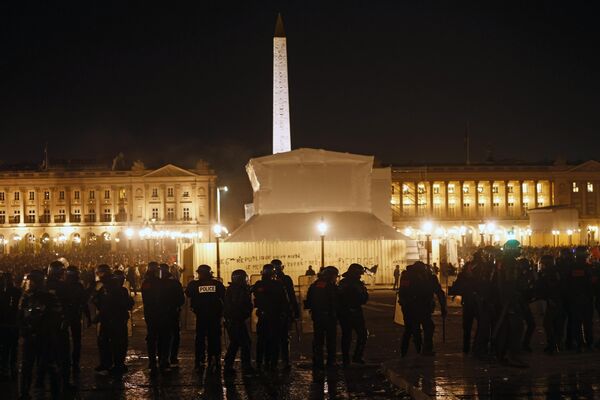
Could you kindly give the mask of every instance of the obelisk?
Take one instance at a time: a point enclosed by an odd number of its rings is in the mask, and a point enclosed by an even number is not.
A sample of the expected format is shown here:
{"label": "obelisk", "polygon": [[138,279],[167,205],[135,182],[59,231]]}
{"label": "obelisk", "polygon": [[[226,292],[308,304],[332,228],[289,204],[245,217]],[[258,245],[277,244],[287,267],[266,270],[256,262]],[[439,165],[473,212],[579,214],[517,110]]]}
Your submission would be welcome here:
{"label": "obelisk", "polygon": [[287,59],[286,38],[281,14],[278,14],[275,28],[273,54],[273,154],[290,151],[291,147],[290,121],[289,108],[288,80]]}

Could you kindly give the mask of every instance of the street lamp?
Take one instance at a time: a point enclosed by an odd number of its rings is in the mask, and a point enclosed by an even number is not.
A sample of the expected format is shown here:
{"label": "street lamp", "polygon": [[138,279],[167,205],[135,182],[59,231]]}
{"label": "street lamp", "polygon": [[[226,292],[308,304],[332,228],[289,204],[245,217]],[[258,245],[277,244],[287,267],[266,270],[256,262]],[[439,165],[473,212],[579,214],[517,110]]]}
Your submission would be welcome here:
{"label": "street lamp", "polygon": [[482,223],[483,224],[478,224],[478,227],[480,235],[480,246],[484,246],[485,244],[485,239],[484,237],[486,225]]}
{"label": "street lamp", "polygon": [[220,195],[221,191],[226,192],[228,192],[228,187],[226,186],[220,186],[222,187],[217,187],[217,224],[219,225],[221,224],[220,215]]}
{"label": "street lamp", "polygon": [[219,224],[215,224],[213,227],[213,231],[215,235],[216,247],[216,260],[217,278],[221,278],[220,263],[220,241],[221,235],[223,231],[223,227]]}
{"label": "street lamp", "polygon": [[559,243],[559,239],[560,231],[558,230],[552,230],[553,240],[553,245],[554,247],[558,247]]}
{"label": "street lamp", "polygon": [[321,242],[321,267],[324,268],[325,266],[324,247],[324,243],[325,235],[327,231],[327,224],[325,223],[323,218],[320,219],[322,220],[318,223],[317,228],[320,234]]}
{"label": "street lamp", "polygon": [[567,233],[569,240],[569,246],[573,245],[572,244],[572,240],[573,230],[568,228]]}

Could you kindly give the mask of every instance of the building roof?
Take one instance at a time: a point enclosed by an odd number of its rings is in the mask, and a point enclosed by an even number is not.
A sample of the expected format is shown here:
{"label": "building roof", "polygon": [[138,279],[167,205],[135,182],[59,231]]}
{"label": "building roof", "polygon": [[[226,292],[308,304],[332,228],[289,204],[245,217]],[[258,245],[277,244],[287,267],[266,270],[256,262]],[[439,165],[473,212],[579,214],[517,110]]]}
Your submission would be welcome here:
{"label": "building roof", "polygon": [[411,240],[384,223],[371,213],[361,212],[343,211],[345,212],[324,212],[288,213],[255,215],[235,231],[225,241],[230,242],[288,241],[319,241],[321,236],[316,228],[322,217],[327,226],[326,240],[342,241],[359,240]]}

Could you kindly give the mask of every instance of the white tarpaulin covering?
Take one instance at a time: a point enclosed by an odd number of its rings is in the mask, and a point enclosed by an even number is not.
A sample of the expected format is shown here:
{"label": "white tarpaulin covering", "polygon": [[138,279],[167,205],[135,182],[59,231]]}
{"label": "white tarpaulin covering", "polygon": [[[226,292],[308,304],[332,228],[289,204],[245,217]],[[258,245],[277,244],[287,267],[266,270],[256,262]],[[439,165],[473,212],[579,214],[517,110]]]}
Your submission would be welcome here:
{"label": "white tarpaulin covering", "polygon": [[371,185],[373,157],[313,149],[302,149],[251,159],[247,164],[246,169],[254,191],[254,212],[259,215],[319,211],[351,211],[372,212],[371,197]]}
{"label": "white tarpaulin covering", "polygon": [[320,236],[317,226],[321,219],[327,224],[327,230],[325,236],[328,241],[337,240],[411,240],[404,235],[399,233],[390,226],[385,224],[371,213],[363,212],[312,212],[308,213],[291,213],[255,215],[234,232],[226,241],[232,242],[283,241],[304,241],[319,240]]}

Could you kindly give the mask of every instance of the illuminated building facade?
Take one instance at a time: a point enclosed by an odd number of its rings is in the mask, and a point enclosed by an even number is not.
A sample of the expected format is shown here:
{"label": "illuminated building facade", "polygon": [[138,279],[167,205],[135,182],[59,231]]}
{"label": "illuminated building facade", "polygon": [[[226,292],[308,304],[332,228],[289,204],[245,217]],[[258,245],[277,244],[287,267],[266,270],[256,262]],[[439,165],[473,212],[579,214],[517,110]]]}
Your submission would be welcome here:
{"label": "illuminated building facade", "polygon": [[214,220],[214,206],[216,175],[205,163],[199,163],[196,169],[185,169],[169,164],[155,170],[146,170],[140,162],[130,170],[113,170],[109,168],[97,168],[61,167],[44,170],[0,171],[0,252],[5,254],[15,251],[36,251],[45,248],[98,245],[103,245],[113,250],[123,250],[143,246],[144,249],[160,240],[161,247],[174,248],[177,240],[210,240],[210,225]]}
{"label": "illuminated building facade", "polygon": [[[598,239],[598,226],[600,222],[600,163],[592,160],[576,165],[562,163],[530,165],[526,164],[506,164],[394,166],[392,170],[392,195],[391,202],[394,226],[413,235],[454,236],[460,243],[473,244],[501,243],[510,238],[516,238],[525,244],[542,245],[577,243],[595,243]],[[533,209],[544,210],[559,206],[573,208],[578,216],[572,227],[560,231],[554,227],[547,232],[536,232],[531,229],[529,211]],[[422,226],[426,221],[432,232],[424,232]]]}

